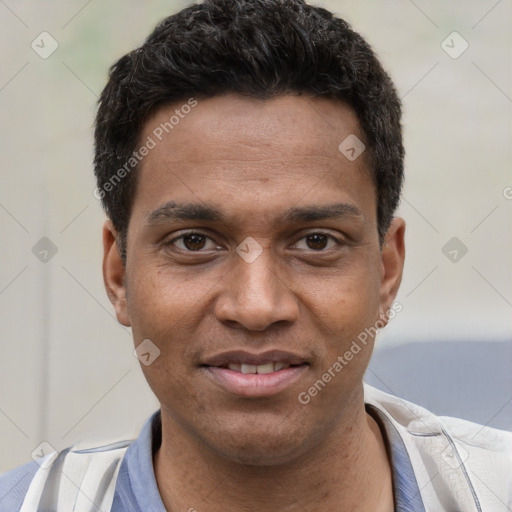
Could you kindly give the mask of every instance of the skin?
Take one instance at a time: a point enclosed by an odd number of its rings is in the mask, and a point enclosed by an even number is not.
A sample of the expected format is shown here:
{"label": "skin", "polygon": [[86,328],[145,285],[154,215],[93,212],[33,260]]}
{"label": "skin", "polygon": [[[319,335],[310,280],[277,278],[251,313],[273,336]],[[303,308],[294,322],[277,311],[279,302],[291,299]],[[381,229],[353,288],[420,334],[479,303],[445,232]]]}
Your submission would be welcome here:
{"label": "skin", "polygon": [[[395,217],[381,249],[378,238],[375,189],[365,153],[351,163],[337,148],[350,133],[365,141],[356,115],[350,107],[336,100],[291,95],[264,101],[228,95],[202,100],[142,161],[127,234],[127,259],[124,267],[116,243],[117,232],[108,219],[104,227],[104,281],[120,323],[132,327],[135,345],[149,338],[162,352],[151,365],[140,365],[162,408],[162,444],[154,459],[155,475],[166,510],[299,511],[393,511],[391,468],[384,440],[376,422],[365,412],[362,380],[373,349],[373,339],[305,406],[297,399],[344,353],[363,330],[376,324],[391,306],[400,284],[404,260],[404,220]],[[298,379],[286,389],[270,397],[243,397],[228,392],[213,381],[199,364],[207,358],[233,348],[258,352],[278,348],[299,354],[309,363]],[[214,206],[227,217],[223,221],[175,220],[165,215],[148,215],[170,201]],[[281,217],[290,208],[327,205],[340,202],[356,207],[359,213],[315,220],[287,222]],[[179,104],[162,108],[146,123],[139,140],[145,141],[155,127],[169,119]],[[248,264],[235,250],[250,235],[264,250],[254,262]],[[188,229],[204,234],[204,238],[180,238]],[[315,232],[329,236],[311,237]]]}

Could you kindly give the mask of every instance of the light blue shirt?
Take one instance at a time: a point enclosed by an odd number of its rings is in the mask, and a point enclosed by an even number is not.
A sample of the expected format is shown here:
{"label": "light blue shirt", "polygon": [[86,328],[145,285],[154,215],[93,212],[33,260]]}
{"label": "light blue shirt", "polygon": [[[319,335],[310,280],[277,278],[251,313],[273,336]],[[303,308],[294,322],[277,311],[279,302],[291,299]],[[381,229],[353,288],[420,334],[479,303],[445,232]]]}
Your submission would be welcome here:
{"label": "light blue shirt", "polygon": [[[123,460],[117,481],[114,500],[111,512],[166,512],[157,487],[152,460],[153,445],[158,448],[161,437],[160,411],[156,411],[146,422],[139,436],[129,447]],[[367,405],[367,411],[379,424],[385,435],[389,447],[393,470],[393,488],[395,503],[395,512],[425,512],[419,489],[407,451],[399,434],[387,418],[374,407]],[[35,461],[0,476],[0,512],[19,512],[32,478],[39,467]]]}

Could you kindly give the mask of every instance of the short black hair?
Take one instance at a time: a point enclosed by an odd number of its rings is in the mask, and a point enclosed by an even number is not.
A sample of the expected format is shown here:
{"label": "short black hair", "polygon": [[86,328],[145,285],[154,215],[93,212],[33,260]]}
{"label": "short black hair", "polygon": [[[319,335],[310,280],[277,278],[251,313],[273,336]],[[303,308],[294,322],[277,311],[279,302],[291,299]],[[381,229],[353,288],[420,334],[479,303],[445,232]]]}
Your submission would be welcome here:
{"label": "short black hair", "polygon": [[287,94],[301,94],[338,99],[352,107],[357,115],[364,135],[370,169],[377,191],[377,214],[379,239],[382,243],[399,203],[403,179],[403,151],[400,101],[392,82],[367,42],[344,21],[325,9],[308,5],[302,0],[204,0],[162,20],[141,46],[122,57],[111,67],[108,81],[100,97],[95,127],[95,172],[98,187],[95,191],[118,233],[121,252],[125,255],[126,237],[137,178],[137,146],[145,121],[164,105],[231,93],[259,99],[268,99]]}

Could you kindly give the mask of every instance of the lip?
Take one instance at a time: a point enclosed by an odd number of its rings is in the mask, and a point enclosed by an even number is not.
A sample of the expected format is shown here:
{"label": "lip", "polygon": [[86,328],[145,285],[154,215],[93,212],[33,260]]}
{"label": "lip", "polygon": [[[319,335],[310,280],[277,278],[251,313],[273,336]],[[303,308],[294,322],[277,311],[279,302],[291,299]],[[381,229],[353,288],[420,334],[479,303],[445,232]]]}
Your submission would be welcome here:
{"label": "lip", "polygon": [[276,363],[279,362],[292,365],[302,365],[309,362],[305,357],[287,351],[277,350],[268,350],[264,352],[256,353],[252,353],[245,350],[233,350],[218,354],[206,359],[201,366],[216,367],[227,367],[229,363],[259,365],[272,362]]}
{"label": "lip", "polygon": [[302,374],[307,370],[309,365],[306,363],[265,374],[245,374],[225,368],[217,366],[208,366],[204,367],[206,374],[218,385],[230,393],[238,396],[256,398],[273,396],[285,390],[301,378]]}

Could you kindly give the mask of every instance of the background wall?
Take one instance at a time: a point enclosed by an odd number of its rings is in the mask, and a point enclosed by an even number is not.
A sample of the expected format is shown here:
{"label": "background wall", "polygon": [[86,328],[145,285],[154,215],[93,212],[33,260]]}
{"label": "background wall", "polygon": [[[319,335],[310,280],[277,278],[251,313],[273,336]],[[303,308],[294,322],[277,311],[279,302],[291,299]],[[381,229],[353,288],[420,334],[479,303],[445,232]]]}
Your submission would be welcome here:
{"label": "background wall", "polygon": [[[30,460],[31,453],[44,440],[59,450],[80,439],[110,435],[136,435],[147,416],[158,407],[133,356],[130,330],[118,325],[104,290],[101,275],[101,227],[104,215],[93,193],[92,128],[97,98],[106,81],[107,70],[114,60],[141,43],[158,20],[190,3],[180,1],[72,0],[0,0],[0,132],[1,136],[0,191],[0,320],[2,327],[0,367],[0,472]],[[405,276],[398,299],[404,308],[382,333],[367,380],[386,390],[415,399],[438,412],[454,414],[504,428],[512,428],[512,341],[512,280],[512,176],[510,172],[512,112],[512,4],[511,0],[440,1],[414,0],[317,1],[342,16],[368,39],[395,81],[404,104],[407,180],[400,213],[408,222]]]}

